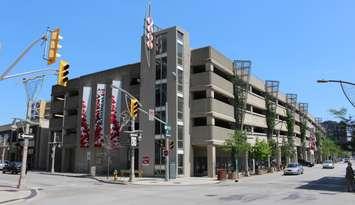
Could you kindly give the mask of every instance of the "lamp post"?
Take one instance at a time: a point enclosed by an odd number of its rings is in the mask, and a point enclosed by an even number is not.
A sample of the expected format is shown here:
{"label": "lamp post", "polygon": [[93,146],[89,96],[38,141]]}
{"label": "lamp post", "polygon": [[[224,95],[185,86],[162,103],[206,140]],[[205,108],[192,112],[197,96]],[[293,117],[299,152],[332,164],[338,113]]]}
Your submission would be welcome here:
{"label": "lamp post", "polygon": [[355,83],[339,80],[328,80],[320,79],[322,80],[317,80],[317,83],[339,83],[341,87],[343,93],[352,106],[355,108],[355,104],[351,101],[349,97],[346,93],[344,89],[343,84],[346,84],[355,86]]}

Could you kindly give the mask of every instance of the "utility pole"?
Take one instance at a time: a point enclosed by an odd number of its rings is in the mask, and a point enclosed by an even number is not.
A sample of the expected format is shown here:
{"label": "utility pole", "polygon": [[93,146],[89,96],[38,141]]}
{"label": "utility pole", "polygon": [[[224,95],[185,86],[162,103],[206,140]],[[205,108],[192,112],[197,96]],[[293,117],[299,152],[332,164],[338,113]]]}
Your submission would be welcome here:
{"label": "utility pole", "polygon": [[58,144],[57,139],[57,134],[58,133],[54,132],[53,142],[49,143],[52,144],[52,149],[51,160],[52,158],[51,165],[51,173],[54,174],[55,170],[55,155],[57,144]]}
{"label": "utility pole", "polygon": [[[25,133],[25,135],[22,135],[24,139],[24,143],[22,157],[22,162],[21,171],[18,183],[17,188],[20,189],[22,185],[22,181],[24,181],[25,175],[26,173],[27,163],[28,147],[30,135],[30,126],[29,122],[26,122]],[[28,101],[27,106],[27,115],[26,120],[30,120],[31,119],[31,115],[30,108],[31,104],[30,101]]]}
{"label": "utility pole", "polygon": [[[166,132],[169,132],[169,129],[165,129],[165,144],[167,155],[166,153],[165,162],[165,181],[169,181],[169,162],[170,164],[169,157],[170,152],[169,143],[169,134],[171,134]],[[166,118],[166,122],[168,125],[168,105],[167,101],[165,106]],[[167,128],[167,125],[164,126]]]}

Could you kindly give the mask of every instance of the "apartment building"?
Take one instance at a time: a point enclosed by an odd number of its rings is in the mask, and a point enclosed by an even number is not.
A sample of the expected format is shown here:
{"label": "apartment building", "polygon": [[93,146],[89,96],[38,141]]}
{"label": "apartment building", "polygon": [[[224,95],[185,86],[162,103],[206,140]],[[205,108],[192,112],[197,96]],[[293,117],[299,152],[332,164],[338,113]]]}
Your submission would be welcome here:
{"label": "apartment building", "polygon": [[[171,128],[169,140],[174,143],[174,147],[169,153],[171,167],[170,172],[172,176],[215,176],[216,169],[229,160],[230,154],[225,152],[221,147],[226,139],[233,133],[235,120],[233,103],[234,99],[233,84],[229,78],[235,74],[234,61],[228,58],[211,46],[191,50],[188,32],[178,27],[163,29],[156,29],[154,34],[155,48],[151,50],[147,49],[143,37],[141,44],[141,60],[137,63],[114,68],[83,76],[70,80],[67,87],[53,86],[52,91],[52,105],[50,125],[51,135],[59,135],[63,145],[58,152],[56,162],[56,171],[88,172],[94,166],[97,172],[102,173],[109,169],[125,170],[130,168],[130,144],[128,134],[124,131],[130,131],[129,126],[124,126],[127,112],[127,99],[115,86],[126,90],[138,99],[145,110],[153,109],[157,117],[167,122]],[[142,130],[142,137],[135,151],[135,167],[143,172],[145,176],[163,176],[165,172],[165,159],[164,155],[165,133],[164,125],[157,121],[150,121],[147,115],[141,112],[135,122],[135,130]],[[253,144],[257,138],[266,140],[265,93],[265,82],[251,75],[247,97],[247,108],[244,120],[248,133],[248,141]],[[276,130],[279,134],[279,142],[286,137],[287,128],[285,123],[287,102],[285,94],[280,91],[277,101],[277,121]],[[294,141],[296,146],[300,149],[300,111],[297,106],[295,116],[296,120]],[[309,138],[313,129],[319,126],[311,115],[307,113],[307,137]],[[313,150],[309,149],[308,155],[311,156]],[[121,128],[118,135],[115,128]]]}
{"label": "apartment building", "polygon": [[[49,147],[49,123],[50,103],[42,100],[32,103],[31,116],[31,121],[38,123],[35,125],[30,125],[30,134],[33,135],[33,138],[29,140],[28,151],[28,158],[27,162],[30,169],[41,170],[47,170],[49,162],[49,155],[50,155],[48,147]],[[23,145],[24,141],[21,137],[24,131],[25,124],[18,120],[15,125],[11,123],[11,124],[0,125],[0,160],[18,161],[22,160]]]}

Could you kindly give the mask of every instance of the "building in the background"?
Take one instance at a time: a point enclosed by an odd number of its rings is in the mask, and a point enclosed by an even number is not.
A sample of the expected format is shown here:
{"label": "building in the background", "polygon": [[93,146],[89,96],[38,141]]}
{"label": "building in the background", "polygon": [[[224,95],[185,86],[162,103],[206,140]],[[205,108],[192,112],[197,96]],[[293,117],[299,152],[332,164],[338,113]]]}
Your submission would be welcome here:
{"label": "building in the background", "polygon": [[340,122],[334,121],[326,121],[322,122],[322,126],[323,126],[326,132],[326,135],[332,139],[338,144],[342,146],[342,148],[347,149],[351,149],[351,143],[352,139],[355,134],[355,122],[351,121],[351,117],[349,122],[339,121]]}
{"label": "building in the background", "polygon": [[[225,152],[221,146],[228,137],[233,133],[235,121],[234,108],[234,97],[232,78],[235,74],[234,61],[226,57],[221,53],[210,46],[191,50],[189,34],[178,26],[166,29],[156,29],[154,35],[154,48],[149,50],[144,39],[141,44],[141,62],[114,68],[76,78],[69,81],[68,87],[54,86],[52,92],[50,128],[51,136],[55,134],[61,138],[63,145],[58,151],[56,162],[56,171],[69,172],[88,172],[94,166],[98,173],[106,172],[107,168],[123,170],[129,169],[130,165],[128,134],[123,132],[129,130],[127,126],[120,129],[124,125],[127,114],[127,100],[111,85],[119,86],[134,95],[142,104],[144,110],[153,109],[157,117],[167,121],[172,128],[170,132],[173,143],[170,158],[172,175],[185,176],[215,176],[216,168],[225,166],[231,155]],[[135,153],[135,167],[143,171],[145,176],[163,176],[165,171],[164,142],[165,129],[163,125],[157,121],[149,121],[148,116],[140,112],[134,128],[142,131],[143,136]],[[248,131],[248,141],[253,144],[257,138],[266,140],[266,131],[265,82],[251,75],[247,93],[246,112],[244,124]],[[286,95],[280,92],[277,101],[277,124],[274,139],[278,131],[279,142],[287,138],[286,117],[286,108],[290,106],[287,101]],[[306,135],[307,157],[311,160],[312,150],[309,146],[309,139],[314,129],[320,127],[309,113],[304,113],[307,126]],[[300,136],[300,112],[299,107],[295,105],[295,115],[294,140],[297,147],[301,147]]]}
{"label": "building in the background", "polygon": [[[49,161],[49,154],[48,150],[49,144],[49,121],[50,103],[42,100],[31,103],[31,110],[28,111],[31,113],[31,121],[39,124],[30,126],[30,132],[33,138],[29,140],[28,154],[28,158],[27,162],[30,169],[43,170],[47,170]],[[16,161],[21,161],[22,159],[23,140],[21,137],[25,128],[25,123],[17,122],[15,126],[12,124],[0,125],[0,160],[5,159],[3,160]]]}

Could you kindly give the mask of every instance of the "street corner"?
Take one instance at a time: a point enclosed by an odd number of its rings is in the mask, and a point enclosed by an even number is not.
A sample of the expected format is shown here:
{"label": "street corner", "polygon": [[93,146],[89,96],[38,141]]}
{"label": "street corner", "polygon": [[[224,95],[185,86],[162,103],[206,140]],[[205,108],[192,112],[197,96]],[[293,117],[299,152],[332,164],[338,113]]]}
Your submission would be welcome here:
{"label": "street corner", "polygon": [[21,202],[34,198],[36,195],[37,197],[38,192],[36,189],[28,188],[17,189],[15,186],[0,185],[0,204],[9,204]]}

